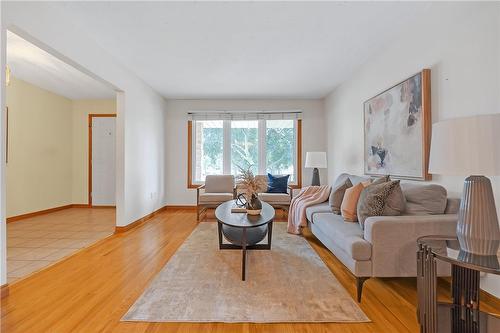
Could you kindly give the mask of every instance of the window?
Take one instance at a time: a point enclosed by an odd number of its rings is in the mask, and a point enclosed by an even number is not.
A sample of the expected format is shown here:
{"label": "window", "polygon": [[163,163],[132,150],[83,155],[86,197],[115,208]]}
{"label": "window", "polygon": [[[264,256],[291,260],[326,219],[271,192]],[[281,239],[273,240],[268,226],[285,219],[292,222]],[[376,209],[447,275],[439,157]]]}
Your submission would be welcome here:
{"label": "window", "polygon": [[246,169],[250,168],[255,175],[259,173],[259,128],[259,121],[231,121],[231,174],[235,175],[239,173],[240,168]]}
{"label": "window", "polygon": [[296,145],[295,126],[293,120],[266,120],[266,171],[272,174],[291,174],[291,182],[295,182],[295,157]]}
{"label": "window", "polygon": [[[275,117],[281,119],[274,119],[265,113],[266,119],[259,119],[255,115],[246,119],[226,119],[236,117],[225,114],[217,120],[196,119],[195,116],[188,124],[189,145],[188,174],[188,187],[193,187],[204,182],[206,175],[213,174],[230,174],[237,175],[240,168],[251,168],[254,174],[273,174],[282,175],[289,174],[291,185],[300,185],[300,171],[298,167],[300,160],[299,152],[301,151],[300,140],[301,119],[287,119],[283,116]],[[216,118],[212,114],[198,118]]]}
{"label": "window", "polygon": [[195,131],[196,135],[194,139],[195,145],[195,151],[194,149],[196,165],[194,169],[196,172],[194,179],[205,179],[205,176],[209,174],[223,174],[223,121],[214,120],[216,121],[195,121],[196,129]]}

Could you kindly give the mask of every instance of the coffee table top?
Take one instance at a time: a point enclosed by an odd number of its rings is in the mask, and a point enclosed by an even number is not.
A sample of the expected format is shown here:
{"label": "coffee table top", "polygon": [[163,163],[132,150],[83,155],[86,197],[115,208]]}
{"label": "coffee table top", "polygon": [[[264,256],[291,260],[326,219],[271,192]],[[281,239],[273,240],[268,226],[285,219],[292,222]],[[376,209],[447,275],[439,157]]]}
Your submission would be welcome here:
{"label": "coffee table top", "polygon": [[260,215],[249,215],[245,213],[232,213],[231,209],[236,207],[235,200],[230,200],[218,206],[215,211],[215,216],[219,222],[229,226],[243,228],[247,228],[258,227],[266,224],[272,221],[275,215],[275,211],[273,207],[267,203],[262,202],[262,210]]}

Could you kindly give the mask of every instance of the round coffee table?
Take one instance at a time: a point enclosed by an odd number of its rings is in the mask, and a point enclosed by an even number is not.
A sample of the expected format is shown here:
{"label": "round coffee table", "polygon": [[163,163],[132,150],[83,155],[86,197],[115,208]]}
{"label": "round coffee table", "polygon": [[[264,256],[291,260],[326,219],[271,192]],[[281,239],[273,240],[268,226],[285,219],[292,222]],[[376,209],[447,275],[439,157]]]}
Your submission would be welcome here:
{"label": "round coffee table", "polygon": [[[231,200],[224,203],[218,206],[215,211],[215,215],[218,223],[219,249],[242,249],[242,280],[245,281],[246,275],[246,254],[247,250],[271,250],[272,228],[275,213],[274,207],[262,201],[262,210],[260,215],[249,215],[245,213],[231,213],[232,208],[237,207],[235,201]],[[261,244],[257,244],[264,239],[267,234],[267,243]],[[231,243],[223,243],[223,237]]]}

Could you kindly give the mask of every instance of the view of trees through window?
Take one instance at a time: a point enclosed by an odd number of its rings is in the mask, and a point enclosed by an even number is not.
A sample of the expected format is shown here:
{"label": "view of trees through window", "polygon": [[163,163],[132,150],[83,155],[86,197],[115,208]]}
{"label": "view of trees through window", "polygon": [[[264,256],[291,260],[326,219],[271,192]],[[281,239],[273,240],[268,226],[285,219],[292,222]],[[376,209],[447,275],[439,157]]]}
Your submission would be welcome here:
{"label": "view of trees through window", "polygon": [[211,175],[223,174],[223,121],[196,121],[195,140],[195,151],[194,149],[196,165],[194,169],[195,171],[195,179],[205,179],[206,175]]}
{"label": "view of trees through window", "polygon": [[295,120],[195,120],[194,124],[193,151],[193,181],[203,181],[208,174],[231,174],[238,175],[240,166],[245,169],[250,167],[255,174],[264,174],[268,172],[275,175],[291,175],[291,182],[295,181],[295,159],[296,143]]}
{"label": "view of trees through window", "polygon": [[235,175],[239,173],[239,168],[247,169],[251,168],[254,174],[258,174],[259,163],[258,158],[258,120],[254,121],[231,121],[231,174]]}
{"label": "view of trees through window", "polygon": [[282,175],[291,174],[291,181],[294,181],[294,163],[295,141],[294,120],[267,120],[266,125],[266,168],[268,172],[274,175]]}

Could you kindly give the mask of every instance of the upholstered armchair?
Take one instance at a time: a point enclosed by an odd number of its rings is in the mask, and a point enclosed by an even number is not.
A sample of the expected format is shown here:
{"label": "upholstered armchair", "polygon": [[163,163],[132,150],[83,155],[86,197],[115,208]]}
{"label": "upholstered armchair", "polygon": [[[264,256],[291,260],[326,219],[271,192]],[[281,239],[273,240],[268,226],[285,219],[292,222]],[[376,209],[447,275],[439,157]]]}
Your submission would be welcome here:
{"label": "upholstered armchair", "polygon": [[206,175],[205,184],[197,188],[197,221],[199,221],[202,214],[209,208],[215,208],[222,203],[235,198],[236,193],[235,184],[235,180],[233,175]]}

